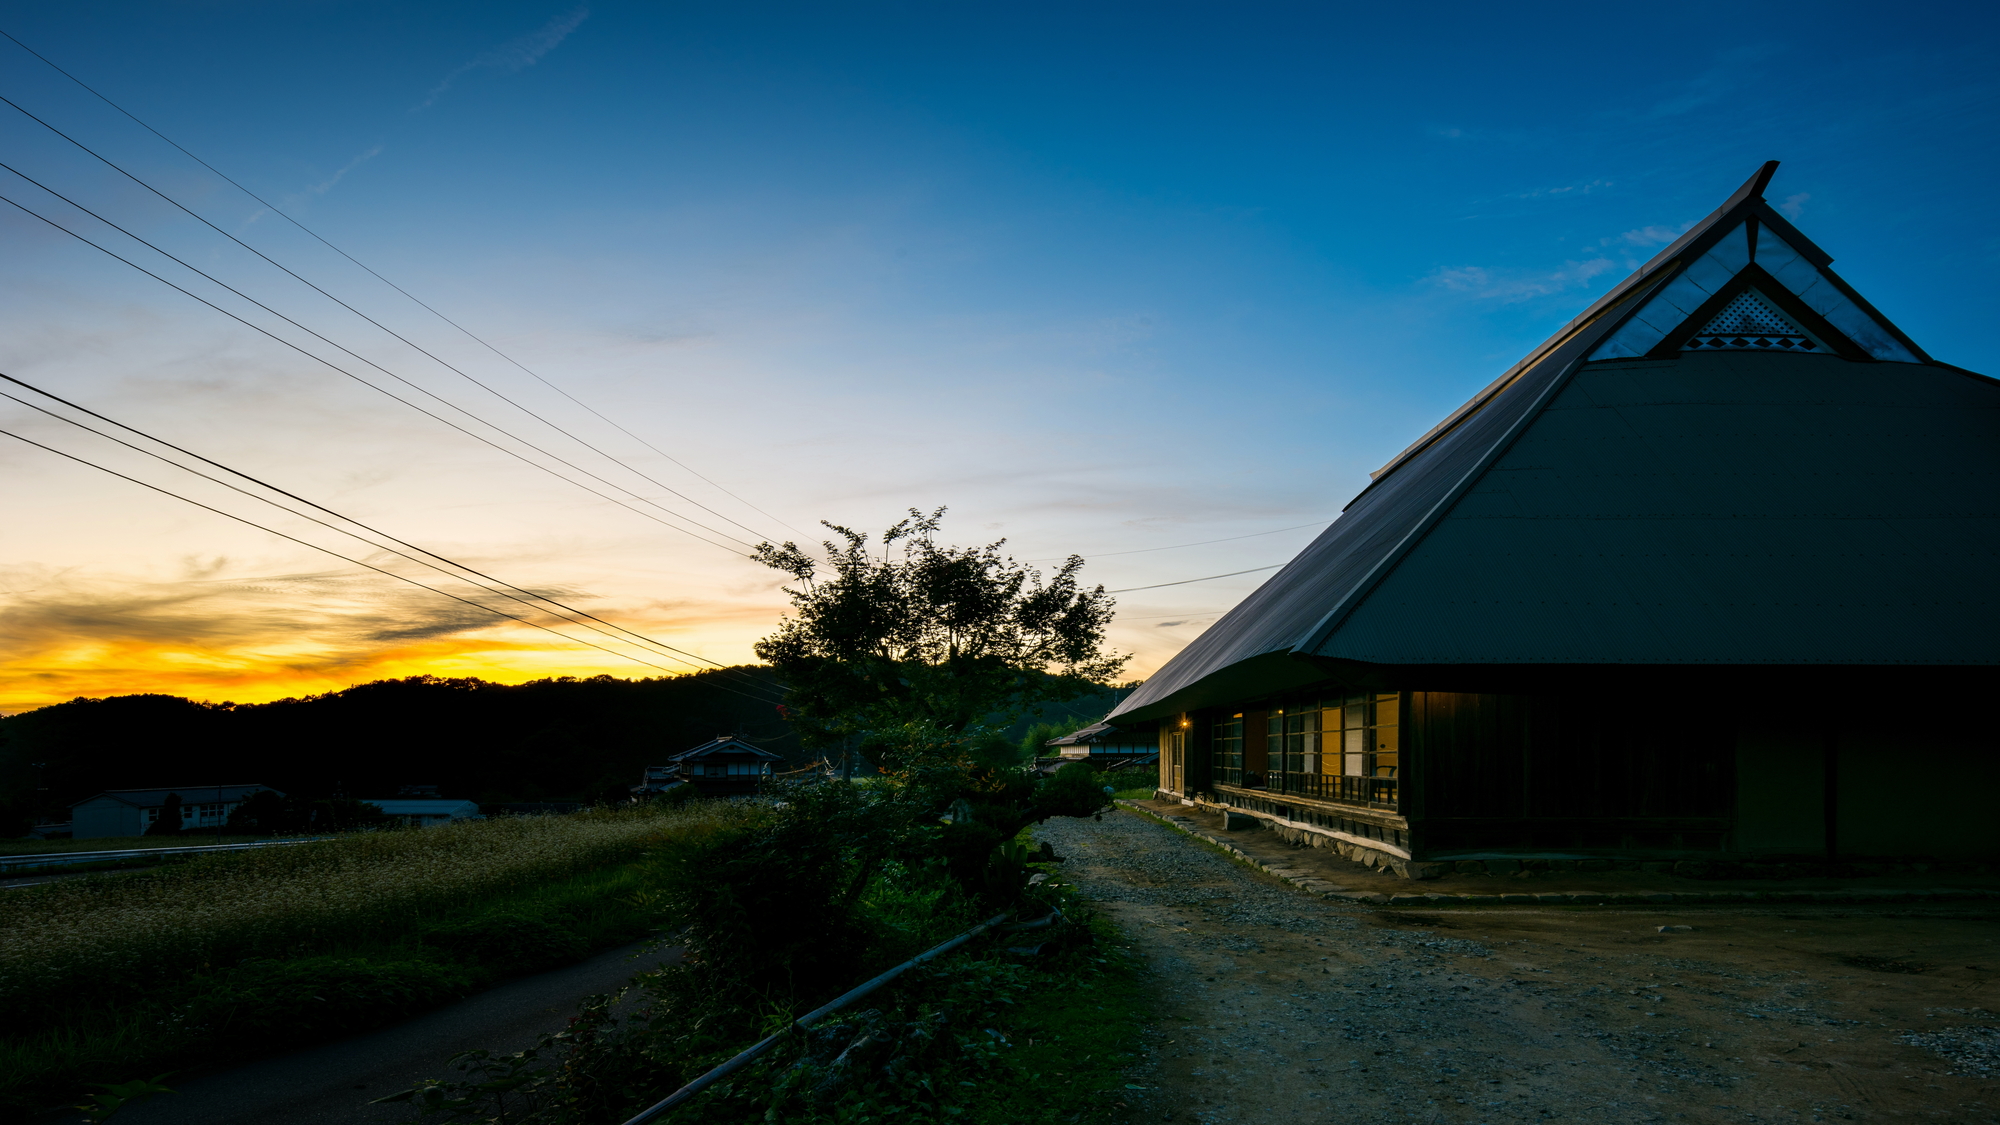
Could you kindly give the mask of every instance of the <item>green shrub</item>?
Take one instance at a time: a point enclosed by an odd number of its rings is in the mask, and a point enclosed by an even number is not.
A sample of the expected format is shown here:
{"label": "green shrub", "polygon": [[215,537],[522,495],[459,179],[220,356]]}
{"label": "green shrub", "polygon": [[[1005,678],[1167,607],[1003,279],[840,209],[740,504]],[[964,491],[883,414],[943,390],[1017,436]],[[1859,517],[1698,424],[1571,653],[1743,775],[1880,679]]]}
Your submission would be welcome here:
{"label": "green shrub", "polygon": [[1105,790],[1105,776],[1089,763],[1080,761],[1066,764],[1038,786],[1035,793],[1036,805],[1035,812],[1042,818],[1053,816],[1083,817],[1094,815],[1110,805],[1109,795]]}
{"label": "green shrub", "polygon": [[704,995],[719,991],[741,999],[784,1005],[795,997],[817,997],[850,976],[861,938],[849,909],[862,888],[853,886],[852,834],[845,828],[852,819],[866,815],[862,798],[847,786],[819,785],[788,791],[786,801],[741,813],[734,825],[684,836],[663,846],[646,868],[656,888],[650,901],[686,947],[685,972],[669,972],[674,979]]}
{"label": "green shrub", "polygon": [[212,978],[181,1014],[188,1023],[224,1040],[251,1041],[270,1046],[304,1042],[375,1027],[415,1014],[471,990],[473,977],[461,966],[425,961],[373,961],[363,958],[315,957],[288,961],[254,960]]}

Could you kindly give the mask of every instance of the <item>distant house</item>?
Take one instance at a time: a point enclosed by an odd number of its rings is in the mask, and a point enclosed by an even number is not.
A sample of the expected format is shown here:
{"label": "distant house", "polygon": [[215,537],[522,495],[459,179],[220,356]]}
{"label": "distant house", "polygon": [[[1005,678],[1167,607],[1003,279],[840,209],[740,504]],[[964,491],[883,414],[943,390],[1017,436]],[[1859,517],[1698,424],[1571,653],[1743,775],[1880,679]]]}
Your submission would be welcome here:
{"label": "distant house", "polygon": [[253,793],[278,792],[260,784],[237,784],[105,791],[72,804],[72,836],[77,839],[142,835],[156,823],[169,796],[179,794],[183,830],[221,828],[232,811]]}
{"label": "distant house", "polygon": [[691,784],[703,796],[727,796],[753,793],[762,780],[771,776],[776,765],[784,761],[781,755],[763,749],[733,735],[724,735],[669,758],[670,765],[647,767],[642,785],[634,788],[635,794],[643,796],[659,793],[682,783]]}
{"label": "distant house", "polygon": [[1099,722],[1067,735],[1048,740],[1045,745],[1052,755],[1066,758],[1135,757],[1150,757],[1158,753],[1157,738],[1151,732],[1139,733],[1119,729],[1106,722]]}
{"label": "distant house", "polygon": [[1048,740],[1044,745],[1046,752],[1037,762],[1039,773],[1050,773],[1071,761],[1084,760],[1099,769],[1107,770],[1154,764],[1158,761],[1157,737],[1153,732],[1121,729],[1105,722],[1099,722],[1067,735]]}
{"label": "distant house", "polygon": [[461,820],[483,819],[477,804],[469,800],[426,798],[422,799],[364,799],[364,803],[379,807],[392,821],[413,827],[431,827]]}
{"label": "distant house", "polygon": [[687,783],[678,764],[645,766],[641,782],[630,790],[635,800],[643,800],[658,795]]}

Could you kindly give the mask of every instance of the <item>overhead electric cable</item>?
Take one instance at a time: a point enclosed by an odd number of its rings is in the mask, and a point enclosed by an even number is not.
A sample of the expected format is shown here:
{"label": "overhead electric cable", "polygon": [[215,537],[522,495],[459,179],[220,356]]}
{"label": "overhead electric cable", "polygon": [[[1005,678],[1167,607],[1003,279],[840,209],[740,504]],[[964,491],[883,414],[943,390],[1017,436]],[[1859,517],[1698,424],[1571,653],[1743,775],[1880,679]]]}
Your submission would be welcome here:
{"label": "overhead electric cable", "polygon": [[202,216],[152,185],[10,99],[0,94],[0,100],[62,139],[244,249],[443,367],[532,418],[667,492],[716,516],[761,539],[770,537],[678,491],[576,435],[452,364],[358,309]]}
{"label": "overhead electric cable", "polygon": [[[1111,552],[1103,552],[1081,556],[1091,559],[1190,547],[1264,536],[1309,527],[1324,526],[1331,521],[1325,520],[1317,520],[1309,523],[1266,531],[1191,543]],[[1062,561],[1071,556],[1066,556],[1024,560],[1028,562],[1043,562]]]}
{"label": "overhead electric cable", "polygon": [[[279,343],[335,371],[468,436],[557,478],[663,525],[745,557],[751,557],[726,545],[697,534],[637,508],[617,498],[598,491],[581,482],[566,477],[516,451],[463,427],[392,392],[210,301],[37,212],[1,193],[0,200],[127,265]],[[0,167],[112,227],[162,255],[340,350],[354,356],[349,350],[233,288],[100,216],[1,162]],[[566,465],[572,464],[485,421],[416,384],[357,355],[357,359],[457,411]],[[716,532],[689,518],[660,507],[660,510],[712,533],[733,539],[724,533]],[[586,470],[578,470],[647,503],[651,502]]]}
{"label": "overhead electric cable", "polygon": [[[0,429],[0,436],[6,436],[194,506],[350,563],[509,620],[536,628],[571,642],[598,649],[615,656],[677,675],[687,674],[561,632],[536,622],[515,616],[473,600],[425,584],[362,560],[354,559],[327,548],[265,526],[115,470],[7,430]],[[760,703],[769,702],[718,684],[712,684],[716,688],[750,698]]]}
{"label": "overhead electric cable", "polygon": [[1215,575],[1137,587],[1105,591],[1109,593],[1129,592],[1202,582],[1280,568],[1287,564],[1271,564],[1273,565]]}
{"label": "overhead electric cable", "polygon": [[669,673],[675,670],[578,638],[571,637],[547,626],[509,614],[471,599],[426,585],[416,580],[362,560],[352,558],[330,549],[190,498],[8,430],[0,429],[0,434],[17,440],[232,520],[342,560],[510,620],[537,628],[572,642],[586,645]]}
{"label": "overhead electric cable", "polygon": [[[698,668],[697,661],[725,671],[726,666],[636,632],[542,594],[538,594],[418,546],[235,469],[69,401],[2,372],[0,377],[118,428],[123,429],[363,529],[390,542],[435,559],[505,589],[495,588],[467,579],[465,575],[293,509],[258,494],[3,391],[0,396],[10,400],[263,503],[374,547],[542,612],[548,612],[540,602],[587,620],[570,621],[612,640],[630,644],[638,641],[667,651],[661,654]],[[762,689],[769,686],[745,676]],[[606,629],[625,634],[622,638]]]}
{"label": "overhead electric cable", "polygon": [[307,235],[507,362],[680,468],[754,511],[800,534],[805,534],[784,520],[767,512],[666,452],[531,369],[332,243],[283,210],[224,173],[80,79],[5,31],[0,29],[0,34],[78,86]]}
{"label": "overhead electric cable", "polygon": [[[642,497],[632,490],[609,480],[529,441],[489,421],[442,397],[407,378],[394,372],[346,347],[264,303],[165,250],[83,205],[25,174],[13,167],[4,163],[0,163],[0,168],[5,170],[106,225],[161,255],[258,307],[342,352],[428,397],[444,406],[521,444],[557,462],[575,470],[610,487],[623,492],[634,499],[650,505],[662,512],[714,534],[730,539],[746,547],[750,545],[726,533],[710,528],[696,520],[666,508],[648,498]],[[510,453],[524,462],[551,474],[564,481],[585,488],[602,498],[609,499],[626,507],[631,507],[612,497],[607,497],[575,481],[565,477],[544,465],[540,465],[514,451],[508,450],[488,440],[486,443]],[[169,285],[174,284],[113,253],[101,246],[37,214],[36,216],[92,246],[141,270]],[[421,409],[401,398],[365,380],[357,380],[406,405],[412,405],[413,409]],[[358,378],[318,356],[305,351],[308,355],[352,378]],[[721,546],[727,550],[731,550],[725,545],[716,543],[712,540],[705,540],[713,545]],[[471,436],[470,431],[454,425],[454,428]],[[25,211],[26,208],[10,199],[6,200]],[[692,536],[693,532],[688,532],[683,528],[675,528]],[[281,339],[268,332],[263,333],[275,339]],[[422,411],[429,416],[437,419],[437,415]],[[246,324],[250,323],[237,316],[236,319]],[[220,307],[210,304],[211,307],[221,311]],[[189,291],[181,289],[185,294]],[[173,286],[178,289],[182,287]]]}

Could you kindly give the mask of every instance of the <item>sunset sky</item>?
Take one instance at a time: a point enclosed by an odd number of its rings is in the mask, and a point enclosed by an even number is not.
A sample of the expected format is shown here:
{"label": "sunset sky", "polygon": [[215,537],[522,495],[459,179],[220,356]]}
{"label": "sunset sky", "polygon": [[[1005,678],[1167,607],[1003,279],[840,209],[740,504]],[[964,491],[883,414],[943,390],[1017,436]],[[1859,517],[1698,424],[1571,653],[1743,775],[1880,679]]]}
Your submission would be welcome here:
{"label": "sunset sky", "polygon": [[[785,609],[778,576],[744,557],[760,538],[817,541],[820,518],[877,531],[909,507],[951,506],[946,537],[961,544],[1003,537],[1020,560],[1089,557],[1088,577],[1122,593],[1112,641],[1146,675],[1270,573],[1190,580],[1283,563],[1343,507],[1375,468],[1726,196],[1767,158],[1785,161],[1768,195],[1836,258],[1836,269],[1940,360],[1995,374],[1993,204],[2000,98],[1993,13],[1972,4],[1174,4],[100,3],[0,3],[0,28],[474,335],[463,334],[3,38],[0,42],[0,195],[181,287],[186,295],[15,207],[0,203],[0,371],[442,555],[718,663],[743,662]],[[0,713],[132,691],[254,702],[400,675],[657,675],[689,664],[486,599],[659,668],[505,620],[17,440],[0,438]],[[476,590],[2,398],[0,429],[362,561],[468,597]],[[200,223],[54,132],[58,130],[403,337],[404,343]],[[0,387],[37,407],[84,417],[11,383]],[[198,302],[199,296],[298,346],[296,351]]]}

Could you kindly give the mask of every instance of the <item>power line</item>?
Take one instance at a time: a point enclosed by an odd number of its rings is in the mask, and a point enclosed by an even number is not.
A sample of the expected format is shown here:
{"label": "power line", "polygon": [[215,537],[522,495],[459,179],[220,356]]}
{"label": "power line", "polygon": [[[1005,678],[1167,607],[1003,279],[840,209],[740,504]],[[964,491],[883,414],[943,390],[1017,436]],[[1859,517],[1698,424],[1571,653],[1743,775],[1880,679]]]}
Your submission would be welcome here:
{"label": "power line", "polygon": [[364,561],[348,557],[338,552],[182,495],[13,432],[0,428],[0,434],[187,503],[191,505],[342,560],[510,620],[544,630],[571,642],[588,645],[632,661],[672,673],[672,669],[574,637],[529,620],[517,617],[474,600],[426,585],[416,580]]}
{"label": "power line", "polygon": [[[0,434],[132,483],[297,544],[512,621],[536,628],[571,642],[583,645],[672,674],[682,675],[673,669],[566,634],[542,624],[513,615],[471,599],[432,587],[408,577],[271,528],[80,457],[7,430],[0,429]],[[760,703],[769,702],[718,684],[713,686],[753,699]]]}
{"label": "power line", "polygon": [[[61,224],[38,213],[8,196],[0,193],[0,202],[5,202],[27,214],[158,281],[261,334],[317,362],[455,430],[555,477],[642,516],[713,545],[740,555],[748,556],[726,545],[704,537],[637,508],[617,498],[598,491],[581,482],[565,477],[560,473],[482,435],[475,433],[380,386],[238,315],[149,270]],[[84,212],[162,255],[265,310],[349,355],[355,354],[349,350],[233,288],[146,241],[67,198],[7,165],[0,163],[0,167]],[[356,355],[357,359],[457,411],[517,441],[566,465],[570,463],[543,450],[477,417],[402,377]],[[707,530],[712,530],[687,517],[668,512],[676,518]],[[631,491],[608,481],[603,482],[611,487],[618,488],[637,499],[650,503]],[[578,470],[598,480],[604,480],[587,470]],[[663,513],[669,510],[660,508]]]}
{"label": "power line", "polygon": [[1137,587],[1106,591],[1106,593],[1122,593],[1195,583],[1276,569],[1288,564],[1272,564],[1272,565],[1215,575]]}
{"label": "power line", "polygon": [[[1324,526],[1331,521],[1325,520],[1317,520],[1312,522],[1273,530],[1192,543],[1112,552],[1103,552],[1082,556],[1092,559],[1191,547],[1264,536],[1310,527]],[[1071,556],[1024,560],[1028,562],[1043,562],[1062,561]]]}
{"label": "power line", "polygon": [[236,469],[70,401],[1,371],[0,378],[111,425],[204,463],[399,545],[504,588],[489,587],[397,548],[384,545],[240,487],[15,396],[1,391],[0,396],[271,506],[382,550],[534,609],[536,600],[625,635],[620,637],[583,621],[573,621],[610,639],[630,643],[637,641],[660,648],[693,667],[696,660],[727,671],[724,665],[620,626],[543,594],[536,593],[410,543],[395,536]]}
{"label": "power line", "polygon": [[[669,510],[647,498],[641,497],[630,489],[616,484],[560,456],[538,446],[496,424],[486,420],[408,379],[359,354],[264,303],[165,250],[83,205],[27,175],[15,168],[4,163],[0,163],[0,169],[4,169],[12,174],[97,220],[145,246],[164,257],[243,299],[342,352],[428,397],[444,406],[521,444],[545,456],[596,480],[610,487],[615,488],[640,501],[648,504],[659,510],[711,533],[731,539],[746,547],[750,545],[727,534],[708,527],[689,517]],[[488,440],[488,444],[511,454],[524,462],[551,474],[564,481],[585,488],[602,498],[609,499],[629,508],[620,501],[589,489],[580,483],[565,477],[544,465],[539,464],[521,455],[517,452],[509,450]],[[28,212],[45,221],[86,243],[144,272],[167,284],[173,285],[164,279],[109,251],[88,239],[33,212]],[[304,353],[302,349],[296,349],[353,378],[355,376],[311,353]],[[411,405],[413,409],[422,409],[397,396],[383,390],[382,393],[406,405]],[[381,388],[364,380],[358,380],[380,392]],[[8,198],[6,201],[24,210],[29,210]],[[476,436],[460,427],[454,425],[455,428],[471,436]],[[706,540],[713,545],[722,546],[726,550],[731,549],[722,544],[718,544],[711,540]],[[237,319],[248,326],[249,322],[237,316]],[[210,304],[210,306],[229,315],[217,306]],[[437,415],[424,411],[429,416],[437,419]],[[280,339],[266,331],[265,334],[275,339]],[[684,529],[676,527],[676,529],[692,535]],[[194,297],[185,289],[180,290]],[[675,526],[670,523],[665,526]],[[180,289],[179,285],[173,287]]]}
{"label": "power line", "polygon": [[[76,139],[3,96],[0,100],[5,100],[14,109],[191,217],[435,362],[582,446],[612,461],[635,475],[683,500],[717,516],[752,534],[766,539],[763,533],[757,532],[756,530],[679,491],[621,460],[453,365],[288,268],[165,194],[161,191]],[[646,441],[563,389],[523,365],[502,351],[387,279],[323,238],[278,208],[235,181],[154,129],[30,48],[3,30],[0,33],[107,104],[275,213],[279,214],[294,226],[537,380],[613,426],[676,465],[767,518],[778,519]],[[624,628],[587,612],[567,605],[545,595],[540,595],[503,581],[466,565],[414,545],[350,517],[347,517],[240,471],[221,464],[164,440],[82,407],[79,405],[22,382],[9,376],[0,376],[95,418],[133,433],[183,454],[242,478],[271,491],[333,516],[335,518],[439,561],[477,577],[539,600],[582,618],[597,622],[646,644],[650,644],[678,656],[672,658],[688,657],[711,665],[714,669],[729,672],[748,681],[761,690],[771,690],[771,687],[734,669]],[[452,403],[253,298],[234,287],[207,273],[7,165],[0,165],[14,174],[172,261],[354,358],[428,396],[430,398],[468,418],[484,425],[543,455],[587,476],[599,481],[612,488],[616,488],[633,498],[660,510],[662,512],[675,518],[686,521],[709,532],[733,539],[731,536],[662,507],[657,503],[582,467]],[[646,516],[646,515],[615,497],[608,496],[528,459],[517,452],[472,432],[346,370],[200,297],[75,232],[44,217],[11,199],[4,200],[19,209],[33,216],[248,327],[382,393],[389,397],[488,445],[604,499],[606,499]],[[421,564],[439,573],[462,580],[489,592],[503,595],[532,609],[540,608],[528,601],[507,592],[507,589],[493,589],[467,579],[464,574],[458,574],[391,547],[386,547],[367,538],[297,511],[271,500],[162,456],[160,454],[133,445],[115,437],[12,396],[5,396],[31,408],[110,440],[250,497],[278,508],[292,515],[309,520],[329,529],[369,544],[373,548],[390,551],[391,553]],[[372,569],[429,590],[433,591],[513,620],[519,620],[564,638],[631,659],[630,656],[579,638],[571,637],[536,623],[517,618],[477,602],[450,594],[449,592],[434,590],[433,588],[367,563],[351,560],[332,551],[318,547],[282,533],[271,531],[271,533],[314,548],[342,559]],[[155,490],[160,491],[208,509],[208,506],[197,503],[184,497],[178,497],[178,495],[108,469],[103,470]],[[581,621],[574,622],[614,640],[623,640]],[[262,526],[229,514],[218,509],[209,509],[252,526]],[[663,671],[672,671],[649,661],[637,661]],[[92,464],[68,454],[61,454],[60,451],[50,450],[85,464]],[[692,535],[693,533],[669,523],[665,525]],[[7,434],[28,442],[28,440],[17,435]],[[724,544],[714,543],[713,540],[703,540],[717,546]],[[664,523],[656,517],[648,515],[648,518]],[[780,519],[776,521],[783,524],[786,522]]]}
{"label": "power line", "polygon": [[803,533],[782,519],[767,512],[671,455],[518,361],[513,357],[396,284],[303,224],[298,220],[213,166],[74,75],[0,28],[0,34],[78,86],[304,233],[512,365],[680,468],[760,514],[799,534]]}
{"label": "power line", "polygon": [[532,418],[647,481],[761,539],[770,537],[678,491],[574,434],[457,367],[339,298],[220,227],[121,166],[1,94],[0,100],[51,132],[227,239],[455,374]]}

